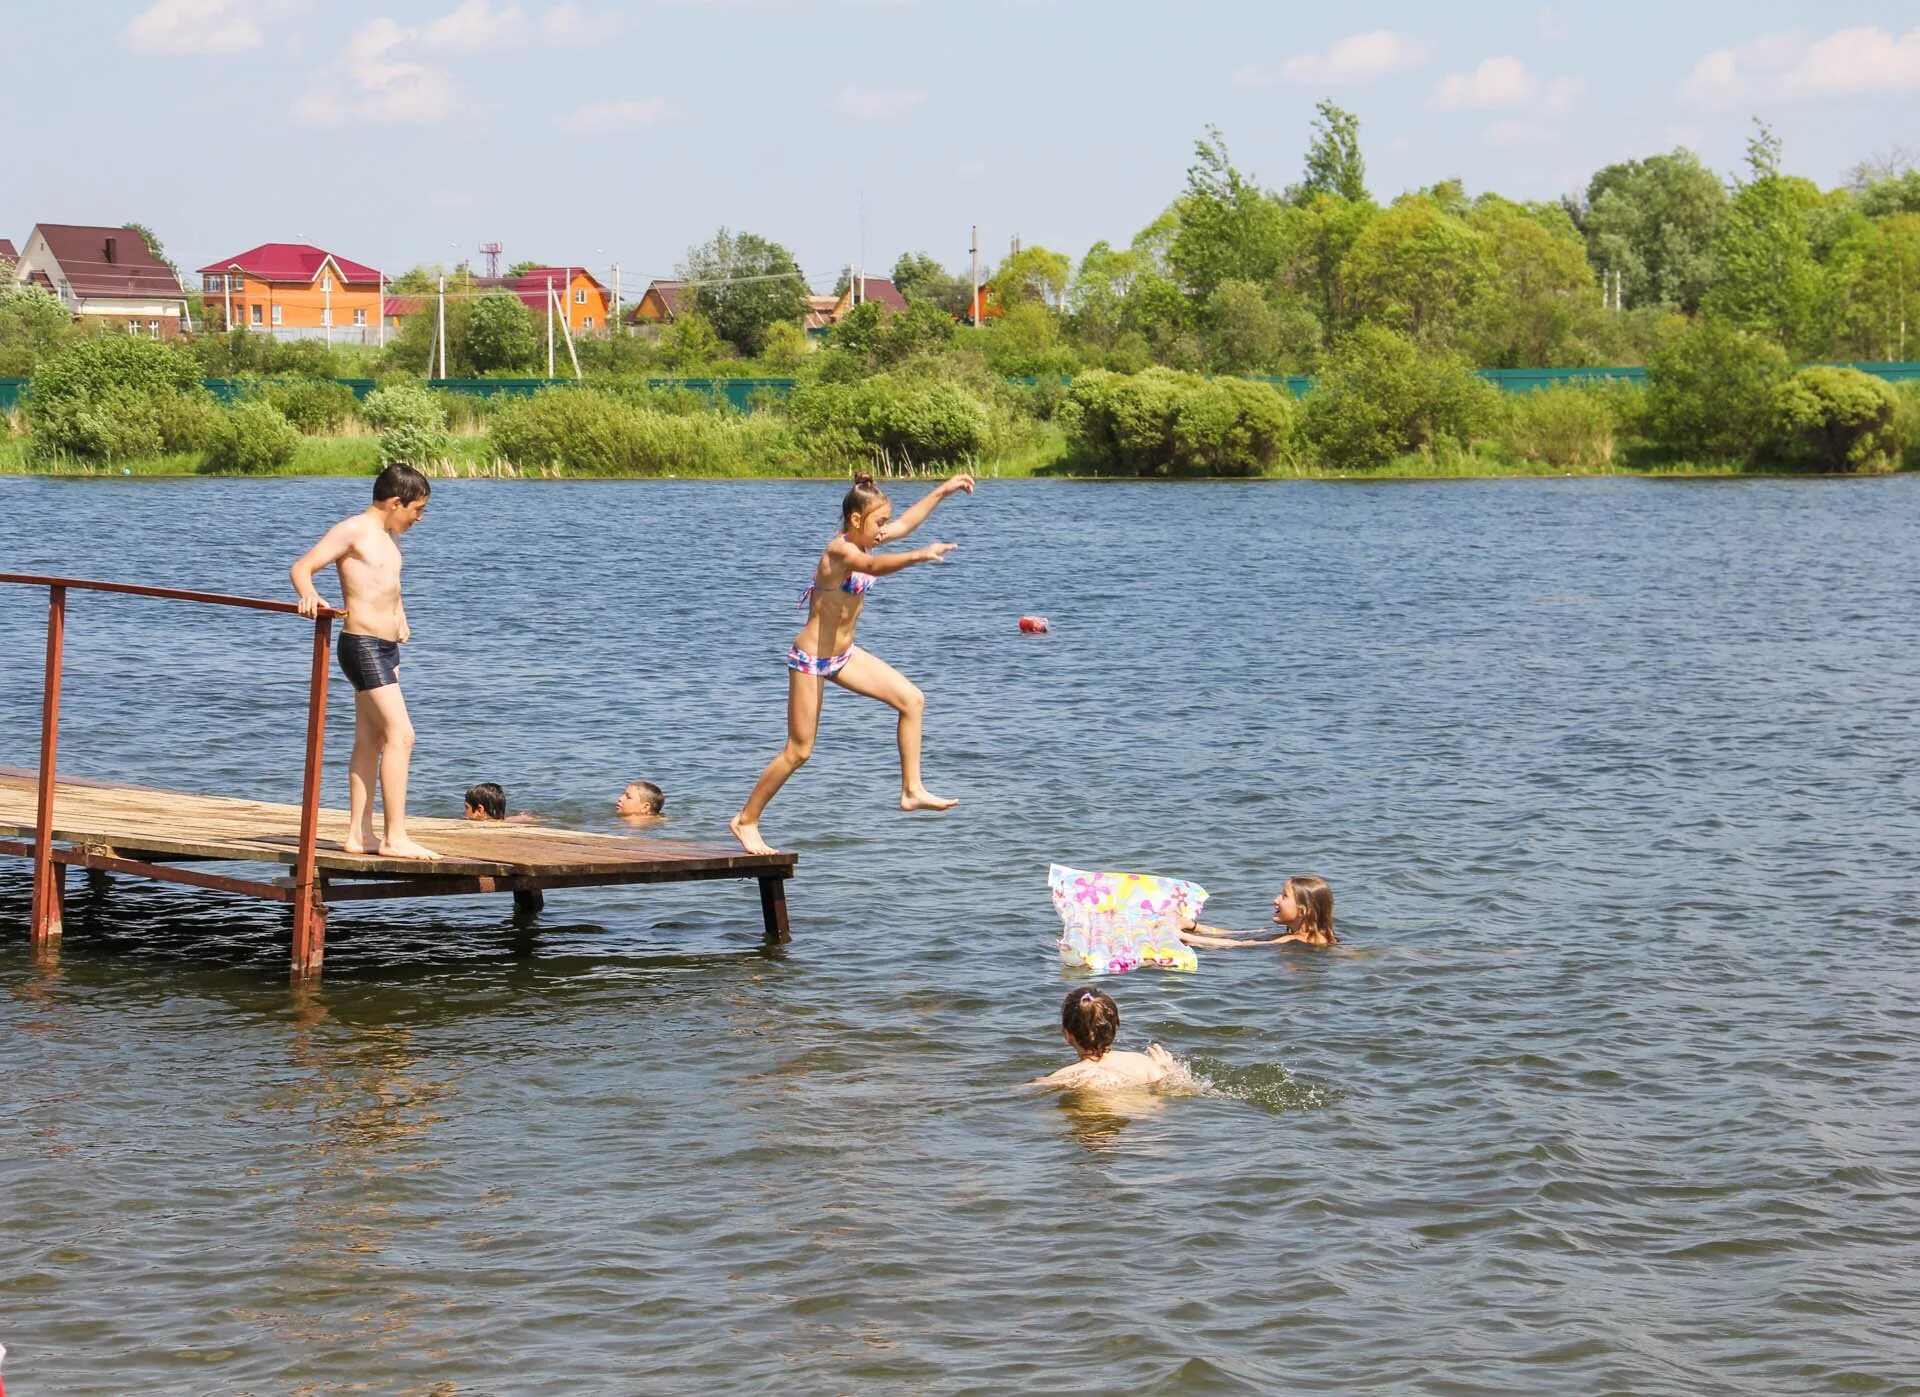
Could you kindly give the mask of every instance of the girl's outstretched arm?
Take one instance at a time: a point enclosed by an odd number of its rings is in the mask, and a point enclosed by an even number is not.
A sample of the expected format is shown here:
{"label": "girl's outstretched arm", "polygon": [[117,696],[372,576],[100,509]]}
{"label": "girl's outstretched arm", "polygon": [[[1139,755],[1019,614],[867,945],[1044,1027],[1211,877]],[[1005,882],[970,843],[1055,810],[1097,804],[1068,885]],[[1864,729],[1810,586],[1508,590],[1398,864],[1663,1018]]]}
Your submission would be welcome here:
{"label": "girl's outstretched arm", "polygon": [[880,529],[878,539],[882,543],[891,542],[909,535],[927,519],[940,500],[956,492],[972,493],[975,483],[971,475],[962,473],[946,480]]}
{"label": "girl's outstretched arm", "polygon": [[943,561],[946,555],[958,546],[952,543],[933,543],[911,551],[891,553],[868,553],[843,540],[836,540],[828,546],[835,557],[852,569],[878,576],[889,576],[917,563]]}
{"label": "girl's outstretched arm", "polygon": [[1287,940],[1300,938],[1291,936],[1255,939],[1220,935],[1209,935],[1196,931],[1182,931],[1180,935],[1183,942],[1192,946],[1224,949],[1278,944]]}

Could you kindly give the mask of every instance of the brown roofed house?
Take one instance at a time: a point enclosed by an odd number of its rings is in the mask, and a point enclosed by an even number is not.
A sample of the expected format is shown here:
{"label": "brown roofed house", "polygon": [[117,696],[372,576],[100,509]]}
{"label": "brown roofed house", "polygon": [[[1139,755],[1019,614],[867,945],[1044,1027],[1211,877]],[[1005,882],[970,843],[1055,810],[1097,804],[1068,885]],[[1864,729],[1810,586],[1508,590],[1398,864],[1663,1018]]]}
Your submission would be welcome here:
{"label": "brown roofed house", "polygon": [[140,232],[128,227],[40,224],[34,227],[12,270],[15,282],[38,285],[58,295],[78,319],[92,318],[123,323],[130,333],[172,338],[180,334],[188,298],[173,270],[151,252]]}
{"label": "brown roofed house", "polygon": [[666,324],[675,320],[692,306],[693,288],[684,280],[652,280],[627,317],[632,322],[638,324]]}
{"label": "brown roofed house", "polygon": [[18,260],[18,252],[11,240],[4,238],[0,238],[0,275],[10,279],[14,265]]}
{"label": "brown roofed house", "polygon": [[907,303],[892,281],[886,278],[862,276],[852,280],[836,301],[828,316],[829,323],[838,323],[854,303],[877,302],[887,318],[906,310]]}

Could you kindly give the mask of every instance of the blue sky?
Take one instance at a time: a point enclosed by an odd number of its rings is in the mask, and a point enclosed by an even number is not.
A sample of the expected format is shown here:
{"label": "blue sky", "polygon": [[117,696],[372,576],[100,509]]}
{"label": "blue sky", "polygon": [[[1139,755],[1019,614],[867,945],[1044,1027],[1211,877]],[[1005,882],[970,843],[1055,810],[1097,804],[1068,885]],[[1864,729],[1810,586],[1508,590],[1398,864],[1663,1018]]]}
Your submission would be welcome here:
{"label": "blue sky", "polygon": [[969,225],[980,225],[984,261],[998,260],[1013,235],[1079,256],[1097,238],[1123,244],[1178,192],[1196,135],[1217,123],[1240,165],[1275,187],[1297,178],[1315,101],[1327,95],[1358,114],[1376,196],[1450,176],[1515,197],[1550,198],[1579,187],[1599,164],[1688,144],[1721,172],[1739,166],[1751,115],[1764,116],[1784,139],[1789,168],[1833,185],[1856,160],[1898,146],[1920,150],[1920,9],[1908,3],[1677,3],[1304,6],[1224,0],[633,0],[75,0],[13,12],[0,36],[0,121],[13,137],[0,180],[0,234],[21,241],[34,222],[149,222],[187,270],[264,241],[304,239],[395,273],[417,262],[455,261],[492,239],[513,259],[621,266],[626,288],[670,273],[686,248],[723,224],[783,241],[818,285],[860,255],[878,273],[907,248],[965,267]]}

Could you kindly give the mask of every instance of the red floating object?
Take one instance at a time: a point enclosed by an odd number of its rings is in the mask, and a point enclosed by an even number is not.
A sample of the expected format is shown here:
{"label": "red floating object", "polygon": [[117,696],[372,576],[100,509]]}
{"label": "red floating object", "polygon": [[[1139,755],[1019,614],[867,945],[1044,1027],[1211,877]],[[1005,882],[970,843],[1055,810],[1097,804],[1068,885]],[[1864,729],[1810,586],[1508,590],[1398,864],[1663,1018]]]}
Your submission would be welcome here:
{"label": "red floating object", "polygon": [[1024,615],[1019,618],[1018,626],[1021,632],[1032,634],[1043,634],[1049,632],[1049,624],[1046,617],[1031,615]]}

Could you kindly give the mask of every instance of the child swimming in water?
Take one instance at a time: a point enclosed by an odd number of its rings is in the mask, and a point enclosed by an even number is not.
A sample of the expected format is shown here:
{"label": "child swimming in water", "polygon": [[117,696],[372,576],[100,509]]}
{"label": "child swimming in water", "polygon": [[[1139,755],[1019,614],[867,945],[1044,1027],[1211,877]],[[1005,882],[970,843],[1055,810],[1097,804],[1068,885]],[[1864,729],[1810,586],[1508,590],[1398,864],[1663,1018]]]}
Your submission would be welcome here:
{"label": "child swimming in water", "polygon": [[1339,944],[1334,929],[1334,904],[1330,886],[1322,879],[1308,874],[1289,878],[1274,900],[1273,921],[1288,928],[1285,933],[1276,937],[1256,938],[1253,934],[1239,935],[1188,920],[1181,929],[1181,939],[1190,945],[1221,949],[1294,943],[1322,947]]}
{"label": "child swimming in water", "polygon": [[1185,1075],[1166,1048],[1153,1043],[1145,1053],[1111,1050],[1121,1021],[1116,1003],[1106,993],[1087,985],[1070,990],[1062,1004],[1062,1034],[1078,1055],[1080,1060],[1028,1085],[1074,1089],[1145,1087]]}
{"label": "child swimming in water", "polygon": [[785,657],[789,673],[788,736],[784,747],[765,768],[742,809],[728,823],[734,835],[749,853],[772,853],[757,827],[765,806],[812,753],[826,680],[880,701],[897,710],[902,810],[946,810],[958,801],[931,793],[921,781],[920,756],[924,697],[922,691],[892,667],[853,643],[866,593],[878,579],[919,563],[941,562],[957,545],[937,542],[909,552],[882,554],[871,551],[908,535],[925,521],[939,501],[956,492],[972,493],[975,481],[964,473],[948,479],[894,519],[891,503],[869,473],[861,472],[843,500],[843,529],[827,546],[802,597],[810,603],[807,619]]}
{"label": "child swimming in water", "polygon": [[484,821],[523,824],[539,823],[539,817],[528,812],[509,814],[507,810],[507,798],[503,788],[497,783],[481,782],[468,789],[464,798],[464,818],[469,821]]}

